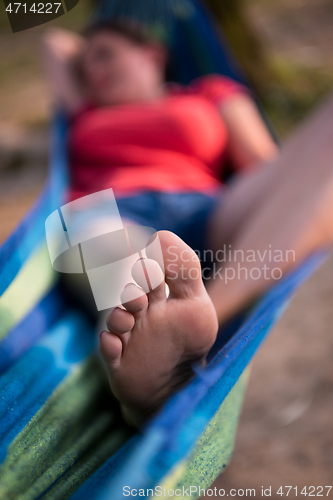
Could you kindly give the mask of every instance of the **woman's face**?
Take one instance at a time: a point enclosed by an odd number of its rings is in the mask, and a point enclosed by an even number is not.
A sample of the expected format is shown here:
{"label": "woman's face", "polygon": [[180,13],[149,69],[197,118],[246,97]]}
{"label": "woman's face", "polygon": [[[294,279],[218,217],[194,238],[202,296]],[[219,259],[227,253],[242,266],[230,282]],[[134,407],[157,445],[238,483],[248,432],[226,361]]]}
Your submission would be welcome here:
{"label": "woman's face", "polygon": [[90,36],[86,48],[83,58],[83,71],[90,98],[97,104],[103,106],[152,100],[160,94],[163,81],[166,56],[164,49],[156,44],[139,44],[120,34],[104,31],[100,31]]}

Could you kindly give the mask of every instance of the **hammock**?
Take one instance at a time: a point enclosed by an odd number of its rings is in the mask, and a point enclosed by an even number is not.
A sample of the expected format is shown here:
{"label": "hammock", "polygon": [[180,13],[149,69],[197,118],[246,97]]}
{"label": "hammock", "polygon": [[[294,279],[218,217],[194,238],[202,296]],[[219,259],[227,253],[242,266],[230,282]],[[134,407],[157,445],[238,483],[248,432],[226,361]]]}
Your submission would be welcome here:
{"label": "hammock", "polygon": [[[123,498],[123,487],[146,490],[157,485],[176,490],[179,498],[186,497],[186,489],[192,486],[192,498],[199,498],[193,487],[208,488],[230,460],[251,359],[286,306],[295,290],[322,262],[324,254],[316,255],[271,289],[259,302],[248,317],[239,319],[222,332],[210,355],[207,369],[198,371],[186,387],[172,396],[158,413],[138,433],[127,427],[121,419],[117,405],[112,399],[96,355],[94,328],[84,313],[66,299],[51,265],[46,246],[44,224],[48,215],[63,204],[68,183],[66,149],[66,122],[59,115],[53,122],[51,159],[49,179],[42,195],[30,212],[0,249],[0,496],[1,500],[62,499],[70,497],[76,500],[115,500]],[[245,82],[239,69],[230,56],[225,42],[218,33],[210,16],[202,6],[193,1],[185,3],[189,8],[182,12],[175,25],[174,66],[176,78],[184,84],[200,74],[219,72]]]}

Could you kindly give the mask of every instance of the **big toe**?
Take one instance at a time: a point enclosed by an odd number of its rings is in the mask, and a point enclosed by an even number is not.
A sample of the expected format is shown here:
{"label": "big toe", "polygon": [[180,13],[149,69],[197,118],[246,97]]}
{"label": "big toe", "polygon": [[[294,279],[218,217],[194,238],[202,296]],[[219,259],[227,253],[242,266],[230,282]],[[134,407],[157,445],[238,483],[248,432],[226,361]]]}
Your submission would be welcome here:
{"label": "big toe", "polygon": [[147,256],[152,259],[156,260],[160,265],[164,265],[165,275],[165,280],[170,289],[170,297],[181,298],[191,298],[202,295],[205,291],[202,279],[200,262],[197,255],[192,248],[188,246],[185,242],[174,233],[167,231],[161,231],[157,232],[163,257],[163,262],[160,262],[161,258],[157,245],[147,246]]}

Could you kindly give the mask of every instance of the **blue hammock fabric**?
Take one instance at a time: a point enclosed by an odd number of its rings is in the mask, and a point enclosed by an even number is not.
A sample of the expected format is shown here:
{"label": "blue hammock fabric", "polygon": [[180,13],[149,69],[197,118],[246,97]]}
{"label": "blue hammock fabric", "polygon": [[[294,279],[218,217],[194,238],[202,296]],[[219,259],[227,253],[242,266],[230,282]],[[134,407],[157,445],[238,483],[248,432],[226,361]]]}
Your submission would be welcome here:
{"label": "blue hammock fabric", "polygon": [[[0,499],[44,499],[105,500],[123,498],[124,485],[135,490],[153,488],[157,485],[170,489],[180,488],[179,499],[187,496],[182,491],[190,486],[208,487],[230,460],[250,362],[259,347],[287,305],[294,292],[324,260],[326,254],[315,255],[269,291],[261,300],[238,328],[221,334],[211,353],[206,370],[197,369],[195,377],[180,391],[171,397],[156,416],[139,432],[134,433],[121,420],[116,403],[112,401],[103,372],[95,355],[96,347],[94,328],[81,310],[77,309],[66,300],[51,266],[46,248],[44,223],[48,215],[63,204],[68,182],[66,143],[66,122],[59,116],[54,120],[49,180],[41,197],[16,230],[0,249]],[[173,51],[176,78],[184,84],[204,73],[222,73],[244,83],[244,78],[230,55],[227,45],[218,33],[210,15],[203,6],[191,1],[190,15],[180,17],[175,26]]]}

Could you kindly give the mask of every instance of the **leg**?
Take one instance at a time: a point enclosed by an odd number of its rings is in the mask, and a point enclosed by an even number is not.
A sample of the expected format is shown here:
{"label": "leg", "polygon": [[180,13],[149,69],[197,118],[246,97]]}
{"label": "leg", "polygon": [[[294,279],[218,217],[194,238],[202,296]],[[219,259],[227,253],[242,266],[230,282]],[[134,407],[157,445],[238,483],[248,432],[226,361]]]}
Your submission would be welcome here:
{"label": "leg", "polygon": [[[265,256],[261,262],[261,266],[279,267],[284,271],[299,263],[313,251],[331,242],[333,223],[333,99],[331,98],[295,133],[282,149],[280,157],[268,166],[243,179],[239,179],[231,188],[227,198],[214,213],[209,223],[209,236],[211,247],[215,252],[226,243],[232,243],[232,250],[253,251],[258,255]],[[220,322],[224,321],[255,298],[267,287],[271,280],[262,274],[261,279],[251,279],[248,274],[257,263],[242,261],[241,266],[244,270],[239,279],[225,280],[237,273],[238,264],[233,258],[231,262],[227,262],[221,270],[221,279],[212,280],[207,288],[216,310]],[[295,252],[295,258],[272,266],[268,248],[284,252],[290,250]],[[256,186],[252,193],[249,190],[251,186]],[[258,197],[258,185],[261,193]]]}

